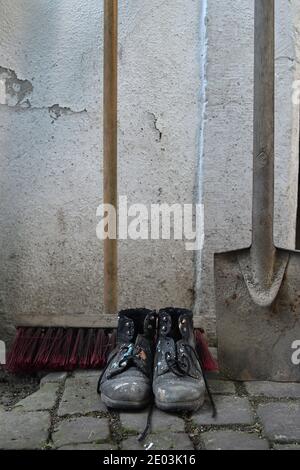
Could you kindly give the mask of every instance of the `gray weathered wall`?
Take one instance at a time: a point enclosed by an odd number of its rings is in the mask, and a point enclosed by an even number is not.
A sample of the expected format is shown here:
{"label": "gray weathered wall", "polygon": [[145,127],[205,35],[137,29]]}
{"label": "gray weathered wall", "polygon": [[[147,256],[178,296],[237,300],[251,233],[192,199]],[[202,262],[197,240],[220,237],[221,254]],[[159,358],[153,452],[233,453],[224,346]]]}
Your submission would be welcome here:
{"label": "gray weathered wall", "polygon": [[[16,315],[25,319],[35,318],[41,323],[55,322],[89,324],[97,321],[102,310],[102,244],[96,237],[96,209],[102,198],[102,0],[60,0],[0,0],[0,142],[1,146],[0,165],[0,227],[0,309],[2,326],[10,324]],[[200,59],[199,50],[200,5],[198,1],[190,0],[183,5],[182,0],[120,0],[120,40],[119,193],[128,195],[129,202],[147,203],[166,202],[193,202],[196,176],[199,116]],[[143,306],[157,307],[173,304],[191,306],[193,297],[193,253],[185,251],[183,241],[163,242],[120,242],[120,307]]]}
{"label": "gray weathered wall", "polygon": [[[210,332],[214,331],[213,252],[247,246],[251,241],[252,96],[253,72],[253,0],[143,0],[120,0],[120,38],[119,193],[128,195],[129,202],[156,203],[193,202],[198,194],[205,207],[205,247],[195,258],[180,241],[162,242],[129,241],[120,243],[120,307],[139,306],[159,307],[174,304],[192,307],[194,296],[194,273],[196,269],[195,312]],[[36,319],[41,323],[96,324],[102,311],[102,244],[96,237],[96,209],[102,198],[102,0],[61,0],[0,0],[0,267],[0,336],[8,336],[14,318]],[[293,247],[296,203],[296,181],[298,170],[298,107],[292,107],[292,81],[299,76],[299,1],[276,0],[277,15],[277,113],[276,240],[281,246]]]}

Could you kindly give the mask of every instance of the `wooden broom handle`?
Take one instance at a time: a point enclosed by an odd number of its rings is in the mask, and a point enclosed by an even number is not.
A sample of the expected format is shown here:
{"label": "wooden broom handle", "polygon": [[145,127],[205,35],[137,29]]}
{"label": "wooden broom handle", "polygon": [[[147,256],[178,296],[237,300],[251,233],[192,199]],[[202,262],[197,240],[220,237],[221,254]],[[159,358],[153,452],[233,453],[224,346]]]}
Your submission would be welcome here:
{"label": "wooden broom handle", "polygon": [[[118,63],[117,57],[118,51],[118,0],[104,0],[104,74],[103,127],[103,170],[104,204],[111,204],[117,211],[117,81],[118,75],[117,71]],[[104,314],[116,314],[118,309],[118,298],[117,239],[109,239],[104,240]]]}

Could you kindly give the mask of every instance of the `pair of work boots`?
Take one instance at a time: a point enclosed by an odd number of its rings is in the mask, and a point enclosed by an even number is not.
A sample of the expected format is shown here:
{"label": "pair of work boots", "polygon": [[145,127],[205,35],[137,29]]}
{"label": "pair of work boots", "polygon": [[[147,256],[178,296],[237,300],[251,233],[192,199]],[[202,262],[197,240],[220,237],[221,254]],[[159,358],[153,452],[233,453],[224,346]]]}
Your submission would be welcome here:
{"label": "pair of work boots", "polygon": [[166,411],[196,411],[201,407],[204,401],[207,384],[203,373],[201,361],[195,349],[195,343],[192,312],[184,309],[167,308],[157,312],[145,309],[124,310],[119,313],[119,320],[117,334],[117,346],[108,359],[108,363],[106,368],[99,379],[98,390],[105,405],[109,408],[130,410],[143,408],[153,402],[154,395],[156,407]]}

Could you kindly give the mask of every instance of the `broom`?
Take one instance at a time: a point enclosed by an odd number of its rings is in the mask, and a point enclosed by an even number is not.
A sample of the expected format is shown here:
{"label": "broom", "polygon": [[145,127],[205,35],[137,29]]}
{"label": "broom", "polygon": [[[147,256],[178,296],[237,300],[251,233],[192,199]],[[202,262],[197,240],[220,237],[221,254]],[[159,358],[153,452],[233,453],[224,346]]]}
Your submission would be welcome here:
{"label": "broom", "polygon": [[[7,358],[6,368],[13,373],[30,373],[42,370],[72,370],[80,368],[87,369],[91,368],[98,369],[105,366],[108,355],[115,346],[115,331],[108,328],[90,328],[88,324],[86,328],[58,327],[24,326],[20,325],[17,329],[16,337]],[[117,209],[117,65],[118,48],[117,44],[118,22],[118,0],[104,0],[104,60],[103,145],[104,204],[110,204]],[[104,243],[104,324],[108,318],[117,317],[118,304],[117,239],[105,238]],[[205,341],[202,330],[196,330],[197,350],[205,370],[215,370],[217,367]]]}
{"label": "broom", "polygon": [[[21,325],[17,328],[17,334],[7,358],[6,367],[9,371],[16,373],[33,372],[40,370],[71,370],[81,368],[101,368],[105,366],[108,354],[115,347],[115,335],[110,328],[89,328],[90,324],[84,328],[42,327],[38,325],[29,327]],[[118,0],[104,0],[104,61],[103,140],[103,147],[104,203],[117,207],[117,34]],[[107,239],[104,242],[104,315],[116,315],[117,309],[117,240]]]}

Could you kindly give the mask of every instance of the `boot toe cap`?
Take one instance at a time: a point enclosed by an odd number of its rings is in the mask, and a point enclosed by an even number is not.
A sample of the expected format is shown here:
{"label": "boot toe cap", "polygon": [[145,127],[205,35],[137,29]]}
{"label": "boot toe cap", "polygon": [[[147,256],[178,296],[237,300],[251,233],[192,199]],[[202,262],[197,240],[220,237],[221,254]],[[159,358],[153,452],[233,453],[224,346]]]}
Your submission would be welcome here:
{"label": "boot toe cap", "polygon": [[120,377],[110,380],[105,381],[101,386],[102,399],[107,406],[115,408],[120,407],[120,408],[125,407],[126,408],[131,406],[136,407],[147,405],[151,397],[151,385],[149,380],[145,377],[138,377],[132,378],[120,376]]}
{"label": "boot toe cap", "polygon": [[154,392],[157,405],[166,409],[170,408],[187,409],[195,409],[203,404],[205,396],[205,386],[203,381],[199,380],[179,379],[181,378],[175,379],[163,377],[157,380],[154,386]]}

